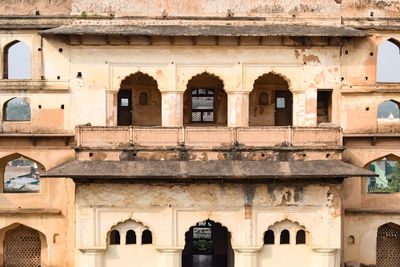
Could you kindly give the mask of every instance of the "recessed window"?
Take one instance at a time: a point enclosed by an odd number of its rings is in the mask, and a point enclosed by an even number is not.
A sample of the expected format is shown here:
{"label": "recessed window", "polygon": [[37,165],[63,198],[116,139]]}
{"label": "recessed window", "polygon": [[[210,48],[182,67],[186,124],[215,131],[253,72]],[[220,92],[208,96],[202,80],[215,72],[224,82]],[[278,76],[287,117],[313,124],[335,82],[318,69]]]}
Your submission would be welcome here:
{"label": "recessed window", "polygon": [[280,244],[290,244],[290,235],[289,231],[285,229],[286,230],[282,230],[280,236]]}
{"label": "recessed window", "polygon": [[192,92],[192,122],[213,122],[214,120],[214,90],[212,89],[207,89],[201,88],[199,89],[193,89]]}
{"label": "recessed window", "polygon": [[110,239],[109,244],[112,245],[119,245],[120,243],[120,235],[119,231],[115,230],[112,230],[110,234]]}
{"label": "recessed window", "polygon": [[391,100],[387,100],[380,104],[378,108],[377,116],[377,120],[380,121],[400,121],[400,113],[399,104],[396,102]]}
{"label": "recessed window", "polygon": [[375,177],[368,177],[367,190],[370,193],[395,193],[400,192],[400,163],[396,161],[388,160],[385,156],[383,159],[369,163],[369,169],[379,175]]}
{"label": "recessed window", "polygon": [[265,232],[264,237],[264,244],[274,244],[275,240],[274,242],[275,237],[274,236],[274,232],[271,230],[269,230]]}
{"label": "recessed window", "polygon": [[298,232],[297,230],[296,237],[296,244],[306,244],[306,234],[304,230],[299,230]]}
{"label": "recessed window", "polygon": [[131,230],[129,230],[128,232],[127,230],[126,237],[126,244],[136,244],[136,235],[135,231]]}
{"label": "recessed window", "polygon": [[144,230],[142,234],[142,244],[152,244],[152,232],[149,230]]}
{"label": "recessed window", "polygon": [[6,193],[16,193],[35,192],[39,192],[40,188],[39,172],[38,167],[36,163],[24,157],[20,157],[16,159],[8,162],[5,167],[4,176],[4,187],[3,191]]}
{"label": "recessed window", "polygon": [[30,121],[31,117],[30,106],[28,102],[23,99],[19,98],[13,98],[4,104],[3,108],[4,120],[7,121]]}
{"label": "recessed window", "polygon": [[259,99],[259,105],[268,105],[268,94],[264,92],[262,92],[261,94],[260,92]]}
{"label": "recessed window", "polygon": [[141,92],[139,96],[139,104],[142,105],[147,105],[148,103],[148,96],[146,92]]}
{"label": "recessed window", "polygon": [[317,95],[317,123],[324,123],[331,122],[331,101],[332,91],[318,90]]}

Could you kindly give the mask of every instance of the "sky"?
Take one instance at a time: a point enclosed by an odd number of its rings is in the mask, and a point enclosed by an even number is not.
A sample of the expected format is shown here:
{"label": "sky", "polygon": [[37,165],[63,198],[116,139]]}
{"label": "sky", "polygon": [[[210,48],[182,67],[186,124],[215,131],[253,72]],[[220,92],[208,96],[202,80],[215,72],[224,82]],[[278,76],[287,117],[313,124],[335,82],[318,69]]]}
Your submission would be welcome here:
{"label": "sky", "polygon": [[[398,47],[390,41],[386,41],[379,46],[378,53],[378,63],[377,82],[400,82],[400,51]],[[30,79],[30,54],[29,47],[22,42],[20,42],[10,47],[9,52],[9,79]]]}

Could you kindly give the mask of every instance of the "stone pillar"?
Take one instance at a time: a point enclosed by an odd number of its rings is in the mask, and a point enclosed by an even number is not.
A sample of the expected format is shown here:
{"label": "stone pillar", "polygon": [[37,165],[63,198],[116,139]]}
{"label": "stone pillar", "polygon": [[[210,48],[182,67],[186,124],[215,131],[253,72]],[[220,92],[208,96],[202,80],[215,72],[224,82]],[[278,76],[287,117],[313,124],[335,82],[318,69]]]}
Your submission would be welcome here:
{"label": "stone pillar", "polygon": [[97,248],[83,248],[79,249],[82,253],[80,258],[80,262],[79,266],[82,267],[103,267],[104,254],[106,250],[107,249],[103,247],[99,247]]}
{"label": "stone pillar", "polygon": [[167,127],[179,127],[183,126],[183,93],[185,92],[177,92],[173,91],[175,92],[162,92],[162,107],[161,105],[162,113],[162,126]]}
{"label": "stone pillar", "polygon": [[239,248],[234,248],[235,254],[235,259],[234,266],[237,267],[257,267],[258,261],[258,254],[262,247],[243,247]]}
{"label": "stone pillar", "polygon": [[338,249],[334,248],[313,248],[312,251],[312,267],[339,267],[339,265],[336,266],[336,261],[335,257],[337,253]]}
{"label": "stone pillar", "polygon": [[184,250],[182,248],[174,247],[158,247],[156,248],[159,253],[158,262],[158,267],[181,267],[182,250]]}
{"label": "stone pillar", "polygon": [[248,126],[249,116],[249,92],[227,92],[228,94],[228,127],[246,127]]}

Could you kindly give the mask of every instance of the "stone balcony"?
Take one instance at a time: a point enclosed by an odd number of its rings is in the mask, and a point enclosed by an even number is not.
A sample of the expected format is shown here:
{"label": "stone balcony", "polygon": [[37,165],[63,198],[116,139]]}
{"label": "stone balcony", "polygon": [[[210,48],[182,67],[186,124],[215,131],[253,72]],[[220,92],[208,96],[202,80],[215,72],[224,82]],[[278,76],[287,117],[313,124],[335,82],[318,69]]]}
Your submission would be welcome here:
{"label": "stone balcony", "polygon": [[193,126],[177,127],[139,127],[133,126],[129,127],[76,126],[76,142],[78,147],[87,148],[95,148],[112,149],[125,148],[130,145],[146,147],[173,147],[182,146],[196,148],[217,148],[230,147],[236,144],[241,146],[274,148],[275,147],[305,147],[316,148],[320,147],[327,148],[342,147],[342,131],[340,127],[293,127],[289,126],[257,127],[236,128],[224,127],[197,127]]}

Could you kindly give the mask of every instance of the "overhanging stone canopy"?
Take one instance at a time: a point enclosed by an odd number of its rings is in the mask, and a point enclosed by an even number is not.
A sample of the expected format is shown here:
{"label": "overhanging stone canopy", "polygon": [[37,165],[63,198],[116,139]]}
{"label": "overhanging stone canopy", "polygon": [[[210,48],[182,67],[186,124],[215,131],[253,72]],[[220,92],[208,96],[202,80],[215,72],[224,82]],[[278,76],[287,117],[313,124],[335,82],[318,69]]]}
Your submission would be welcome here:
{"label": "overhanging stone canopy", "polygon": [[41,177],[47,177],[60,178],[67,177],[75,179],[134,179],[157,180],[183,180],[196,179],[200,180],[205,179],[212,180],[216,179],[233,180],[247,180],[252,179],[256,180],[271,179],[332,179],[350,177],[362,177],[377,176],[374,172],[337,160],[287,161],[289,162],[277,161],[250,161],[228,160],[200,161],[85,161],[74,160],[65,163],[56,167],[41,175]]}
{"label": "overhanging stone canopy", "polygon": [[67,25],[47,30],[40,31],[39,34],[44,36],[55,35],[108,35],[137,36],[188,36],[192,37],[201,36],[233,36],[231,37],[248,36],[260,37],[265,36],[276,36],[299,37],[307,36],[322,37],[366,37],[371,35],[367,32],[349,27],[339,26],[322,26],[300,25],[284,25],[280,24],[272,25],[245,25],[241,26],[233,25],[100,25],[72,24],[74,25]]}

